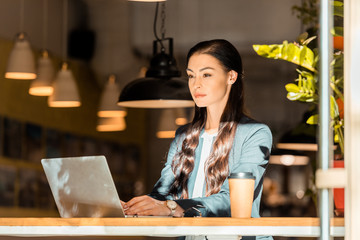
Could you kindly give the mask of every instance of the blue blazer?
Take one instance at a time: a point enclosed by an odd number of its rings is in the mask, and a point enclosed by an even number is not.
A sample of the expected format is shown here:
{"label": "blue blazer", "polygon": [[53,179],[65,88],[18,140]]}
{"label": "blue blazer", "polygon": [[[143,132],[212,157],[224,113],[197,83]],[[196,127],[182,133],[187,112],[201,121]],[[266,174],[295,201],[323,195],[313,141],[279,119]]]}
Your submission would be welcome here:
{"label": "blue blazer", "polygon": [[[232,148],[229,155],[229,173],[244,172],[252,172],[255,177],[255,182],[254,199],[252,207],[252,217],[260,217],[259,212],[260,202],[262,190],[263,177],[269,160],[272,143],[272,135],[270,129],[265,125],[254,121],[248,118],[245,118],[238,124]],[[230,207],[229,188],[228,179],[225,180],[219,192],[207,197],[192,198],[192,194],[199,165],[203,139],[200,137],[198,146],[195,152],[195,158],[194,169],[190,175],[188,183],[189,199],[181,199],[175,200],[185,211],[185,216],[192,216],[197,215],[197,211],[193,210],[194,207],[201,211],[203,217],[231,217]],[[150,196],[160,200],[173,199],[168,193],[171,186],[174,180],[174,175],[171,168],[173,158],[177,152],[181,150],[182,144],[185,137],[185,133],[178,129],[175,138],[171,144],[168,154],[166,163],[161,173],[161,176],[155,185],[153,190],[150,194]],[[205,132],[203,128],[200,136]],[[195,207],[202,204],[202,208]]]}

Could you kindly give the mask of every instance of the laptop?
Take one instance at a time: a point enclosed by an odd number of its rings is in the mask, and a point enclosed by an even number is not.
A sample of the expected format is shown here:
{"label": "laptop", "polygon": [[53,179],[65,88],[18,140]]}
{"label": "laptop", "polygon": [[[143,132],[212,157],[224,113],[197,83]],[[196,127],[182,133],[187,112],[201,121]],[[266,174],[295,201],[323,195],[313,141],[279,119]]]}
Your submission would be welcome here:
{"label": "laptop", "polygon": [[82,157],[52,158],[46,159],[42,159],[41,162],[61,217],[65,218],[82,217],[125,217],[123,209],[105,157],[103,156],[86,156]]}

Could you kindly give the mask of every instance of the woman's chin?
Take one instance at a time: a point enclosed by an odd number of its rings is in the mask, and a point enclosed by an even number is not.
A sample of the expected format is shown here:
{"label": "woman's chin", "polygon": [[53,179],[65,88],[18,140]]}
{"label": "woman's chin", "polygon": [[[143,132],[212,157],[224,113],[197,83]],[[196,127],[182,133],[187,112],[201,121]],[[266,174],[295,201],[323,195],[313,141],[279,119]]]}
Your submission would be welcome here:
{"label": "woman's chin", "polygon": [[194,101],[196,106],[200,108],[202,107],[206,107],[207,105],[205,102],[200,100],[199,102],[199,99],[195,100]]}
{"label": "woman's chin", "polygon": [[195,101],[196,106],[200,108],[202,107],[206,107],[206,104],[202,103],[196,103]]}

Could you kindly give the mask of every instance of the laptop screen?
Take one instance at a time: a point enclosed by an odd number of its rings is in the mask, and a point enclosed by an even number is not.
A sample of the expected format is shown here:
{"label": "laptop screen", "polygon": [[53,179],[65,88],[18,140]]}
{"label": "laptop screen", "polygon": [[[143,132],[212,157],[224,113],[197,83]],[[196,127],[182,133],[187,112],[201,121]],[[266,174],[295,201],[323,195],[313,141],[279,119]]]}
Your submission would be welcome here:
{"label": "laptop screen", "polygon": [[104,156],[87,156],[83,157],[54,158],[42,159],[41,162],[43,167],[51,189],[54,198],[61,217],[67,218],[76,217],[124,217],[124,213],[106,159]]}

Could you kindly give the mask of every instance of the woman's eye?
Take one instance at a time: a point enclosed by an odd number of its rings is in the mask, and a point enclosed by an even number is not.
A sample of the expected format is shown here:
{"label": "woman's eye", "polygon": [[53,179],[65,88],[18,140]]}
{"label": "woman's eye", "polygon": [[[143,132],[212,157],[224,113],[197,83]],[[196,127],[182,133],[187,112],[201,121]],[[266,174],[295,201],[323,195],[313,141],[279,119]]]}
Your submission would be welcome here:
{"label": "woman's eye", "polygon": [[211,77],[211,74],[206,73],[204,74],[203,75],[204,78],[209,77]]}
{"label": "woman's eye", "polygon": [[193,77],[193,75],[188,75],[188,79],[194,78]]}

